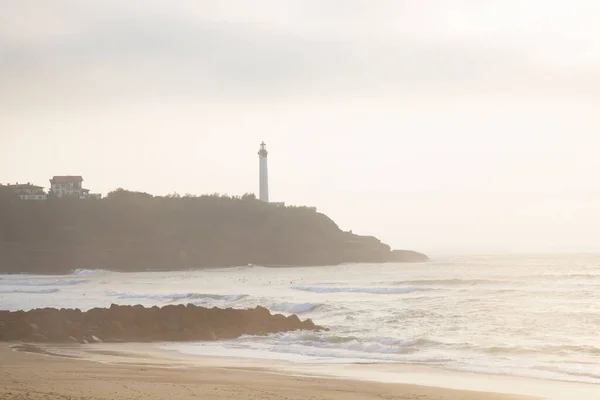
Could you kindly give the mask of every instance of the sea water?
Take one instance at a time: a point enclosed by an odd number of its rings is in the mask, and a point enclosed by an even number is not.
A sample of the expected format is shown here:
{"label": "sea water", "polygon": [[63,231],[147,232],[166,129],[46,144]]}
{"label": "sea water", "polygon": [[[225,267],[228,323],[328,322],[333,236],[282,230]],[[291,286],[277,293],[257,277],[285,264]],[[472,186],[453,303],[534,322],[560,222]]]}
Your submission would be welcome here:
{"label": "sea water", "polygon": [[116,304],[142,304],[146,306],[190,303],[202,306],[244,308],[260,305],[272,311],[287,314],[294,313],[331,329],[327,332],[292,332],[260,337],[245,336],[233,341],[165,344],[164,348],[194,355],[220,355],[285,360],[297,363],[349,364],[356,363],[396,363],[431,366],[452,371],[464,371],[596,384],[600,384],[600,255],[568,255],[454,257],[421,264],[355,264],[319,267],[271,268],[257,266],[172,272],[119,273],[97,270],[77,270],[69,276],[0,275],[0,309],[16,310],[49,307],[79,308],[83,310]]}

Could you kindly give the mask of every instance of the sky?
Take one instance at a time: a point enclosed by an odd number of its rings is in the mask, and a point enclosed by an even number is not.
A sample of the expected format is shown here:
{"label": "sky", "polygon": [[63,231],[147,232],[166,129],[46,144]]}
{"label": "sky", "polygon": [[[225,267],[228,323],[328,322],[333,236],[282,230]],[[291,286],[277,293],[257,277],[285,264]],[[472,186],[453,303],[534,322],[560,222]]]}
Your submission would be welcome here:
{"label": "sky", "polygon": [[0,0],[0,183],[28,182],[48,186],[52,175],[83,175],[85,187],[104,194],[119,187],[157,194],[258,192],[258,146],[263,139],[269,148],[270,200],[315,207],[335,220],[342,229],[376,236],[393,247],[419,250],[433,254],[560,251],[600,251],[600,114],[600,4],[595,0],[308,0],[120,1],[84,2],[73,0]]}

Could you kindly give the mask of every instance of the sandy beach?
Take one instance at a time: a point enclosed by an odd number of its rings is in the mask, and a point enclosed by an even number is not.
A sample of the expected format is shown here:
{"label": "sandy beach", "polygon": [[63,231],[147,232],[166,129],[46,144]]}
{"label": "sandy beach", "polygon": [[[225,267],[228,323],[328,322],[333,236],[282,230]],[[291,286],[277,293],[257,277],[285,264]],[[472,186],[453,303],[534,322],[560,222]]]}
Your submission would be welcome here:
{"label": "sandy beach", "polygon": [[[489,393],[462,391],[411,385],[392,384],[274,374],[245,365],[184,367],[166,362],[162,364],[152,359],[137,359],[134,354],[120,354],[109,351],[97,350],[98,361],[86,360],[65,352],[55,352],[34,346],[27,346],[18,351],[4,343],[0,348],[1,369],[0,376],[0,398],[6,400],[43,399],[51,400],[58,399],[128,400],[147,399],[274,399],[338,400],[347,399],[483,400],[508,400],[527,399],[523,397]],[[113,362],[107,363],[107,359],[113,357]]]}

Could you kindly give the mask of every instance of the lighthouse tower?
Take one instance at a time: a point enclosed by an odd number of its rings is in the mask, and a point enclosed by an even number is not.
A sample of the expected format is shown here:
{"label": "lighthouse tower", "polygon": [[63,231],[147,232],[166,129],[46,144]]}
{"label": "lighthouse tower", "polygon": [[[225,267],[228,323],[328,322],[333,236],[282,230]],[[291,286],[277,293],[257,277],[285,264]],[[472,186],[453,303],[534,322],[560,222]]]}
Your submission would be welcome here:
{"label": "lighthouse tower", "polygon": [[259,157],[259,200],[269,203],[268,177],[268,171],[267,160],[268,152],[266,149],[266,143],[262,142],[258,153]]}

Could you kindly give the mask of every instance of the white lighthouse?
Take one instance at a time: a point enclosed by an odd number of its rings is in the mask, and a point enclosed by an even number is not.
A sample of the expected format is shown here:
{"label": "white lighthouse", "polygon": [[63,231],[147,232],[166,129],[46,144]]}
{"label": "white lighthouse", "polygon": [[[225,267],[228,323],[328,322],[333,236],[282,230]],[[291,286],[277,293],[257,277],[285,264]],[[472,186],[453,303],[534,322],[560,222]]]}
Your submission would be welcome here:
{"label": "white lighthouse", "polygon": [[268,152],[266,149],[266,143],[262,142],[258,153],[259,157],[259,200],[269,203],[268,177],[268,169],[267,160]]}

